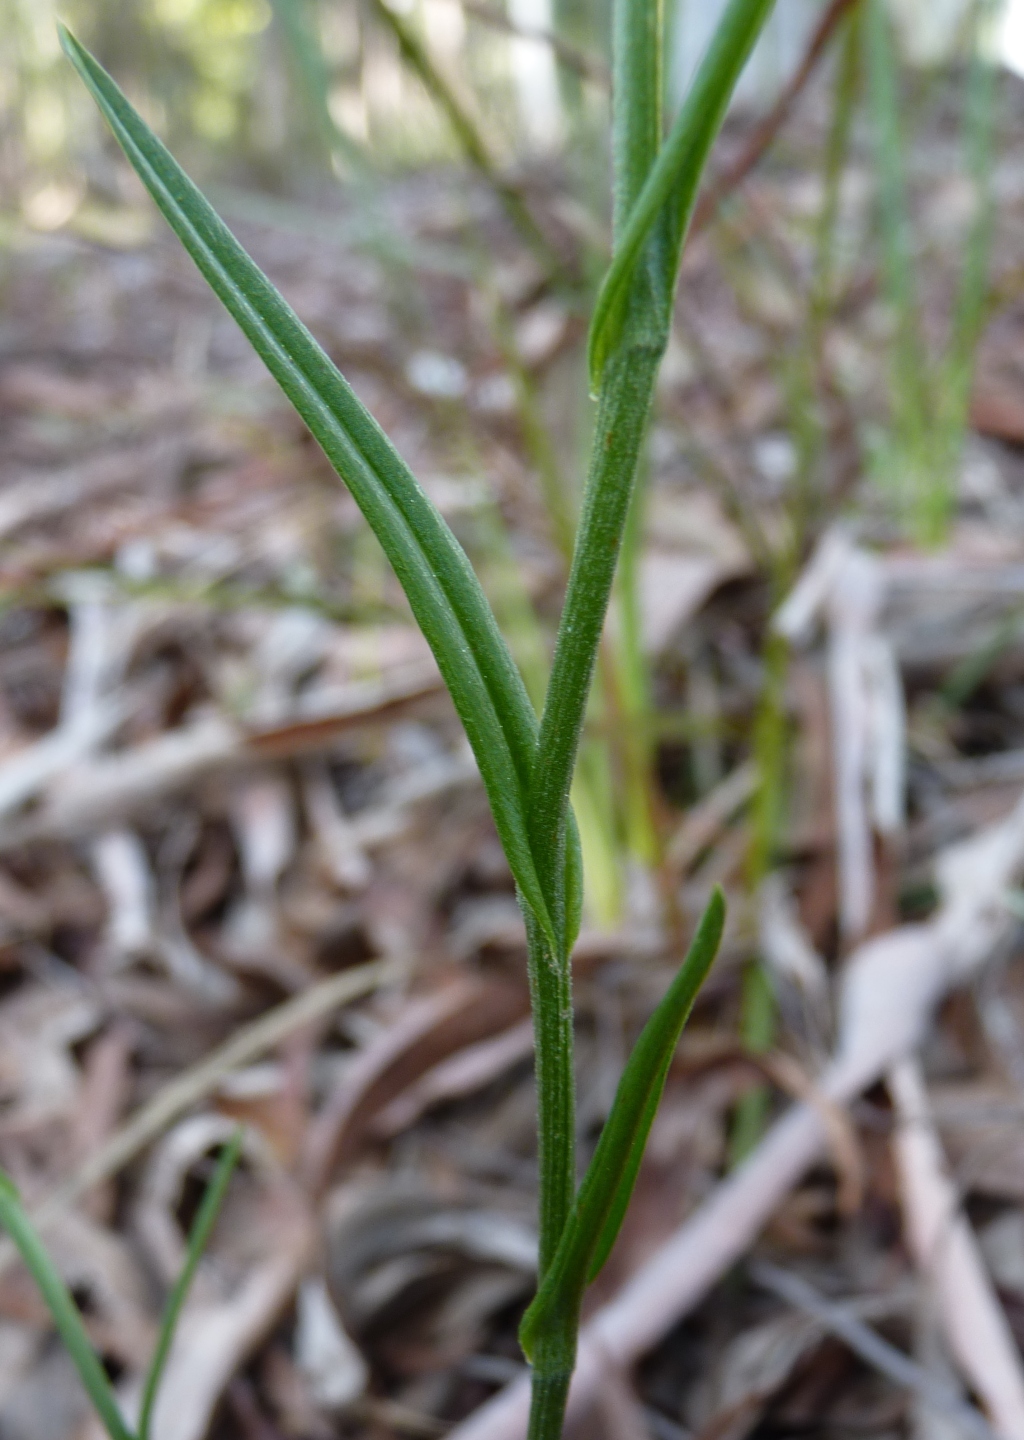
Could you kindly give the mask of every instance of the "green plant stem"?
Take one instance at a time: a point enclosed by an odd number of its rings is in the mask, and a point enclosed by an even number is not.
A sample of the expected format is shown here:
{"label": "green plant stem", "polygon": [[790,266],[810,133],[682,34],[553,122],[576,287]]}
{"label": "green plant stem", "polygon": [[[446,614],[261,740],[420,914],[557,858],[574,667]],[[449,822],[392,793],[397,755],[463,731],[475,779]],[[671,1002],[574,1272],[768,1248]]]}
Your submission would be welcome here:
{"label": "green plant stem", "polygon": [[568,958],[554,953],[537,925],[528,920],[528,967],[535,1032],[535,1069],[538,1115],[539,1217],[539,1276],[543,1277],[555,1253],[572,1204],[576,1186],[575,1135],[575,1088],[573,1062],[573,1025],[571,979]]}
{"label": "green plant stem", "polygon": [[557,1373],[540,1374],[535,1364],[533,1371],[530,1413],[527,1440],[560,1440],[574,1362],[571,1357],[568,1370],[563,1369]]}
{"label": "green plant stem", "polygon": [[585,1288],[601,1270],[615,1242],[635,1184],[645,1145],[664,1087],[678,1041],[700,987],[716,955],[725,918],[724,897],[716,889],[675,978],[639,1038],[627,1062],[595,1152],[575,1199],[555,1256],[547,1266],[537,1294],[520,1327],[520,1341],[534,1368],[537,1384],[530,1434],[538,1440],[555,1440],[560,1434],[561,1415],[553,1409],[562,1382],[568,1379],[574,1365],[580,1312]]}
{"label": "green plant stem", "polygon": [[816,249],[814,274],[808,308],[808,325],[811,335],[809,349],[819,358],[821,333],[832,302],[836,232],[840,209],[842,181],[846,166],[853,118],[860,86],[861,69],[863,6],[858,2],[846,17],[842,32],[843,40],[837,65],[832,115],[823,164],[824,198],[815,229]]}
{"label": "green plant stem", "polygon": [[[775,1038],[776,1016],[775,994],[763,962],[754,959],[748,965],[743,975],[741,993],[740,1040],[744,1049],[753,1055],[762,1054],[770,1049]],[[769,1104],[769,1090],[762,1082],[744,1092],[737,1104],[729,1140],[729,1163],[732,1168],[739,1165],[756,1146],[764,1130]]]}
{"label": "green plant stem", "polygon": [[[616,253],[599,297],[590,334],[590,373],[599,398],[588,479],[529,786],[527,823],[532,853],[556,935],[565,933],[563,895],[569,798],[590,688],[659,369],[668,340],[679,254],[703,164],[745,59],[771,7],[771,0],[732,0],[668,142],[661,148],[661,4],[617,0],[614,19],[613,139]],[[560,1440],[568,1380],[574,1365],[582,1282],[577,1295],[561,1300],[555,1322],[543,1325],[529,1351],[534,1374],[529,1440]],[[566,1106],[550,1107],[540,1100],[541,1288],[569,1213],[563,1209],[566,1182],[574,1170],[573,1137],[564,1126]],[[558,1074],[560,1084],[572,1085],[571,1003],[563,1031],[553,1019],[536,1027],[538,1076]],[[547,958],[542,952],[531,961],[549,1004],[559,994],[568,1003],[568,953]]]}
{"label": "green plant stem", "polygon": [[653,706],[648,665],[643,643],[640,582],[644,529],[645,483],[636,485],[626,521],[617,586],[617,610],[619,621],[612,648],[615,671],[612,689],[620,738],[624,792],[626,846],[634,859],[654,870],[663,859],[654,781],[654,751],[651,743]]}
{"label": "green plant stem", "polygon": [[[789,663],[789,643],[775,631],[770,631],[763,649],[764,679],[754,730],[754,753],[759,781],[752,808],[752,832],[746,867],[746,891],[755,897],[774,862],[784,817],[786,771],[788,755],[785,689]],[[774,1041],[776,1018],[775,994],[764,963],[754,959],[745,970],[741,995],[740,1038],[745,1048],[756,1054],[768,1050]],[[733,1165],[743,1160],[761,1137],[768,1106],[768,1090],[763,1084],[748,1091],[738,1103],[730,1143],[730,1158]],[[793,552],[784,550],[776,575],[775,594],[785,594],[796,563]]]}
{"label": "green plant stem", "polygon": [[[540,929],[527,914],[528,968],[535,1042],[535,1075],[538,1139],[538,1284],[542,1283],[553,1261],[573,1203],[576,1187],[574,1036],[569,956],[555,955]],[[528,1440],[559,1440],[575,1356],[575,1342],[569,1348],[542,1346],[532,1360],[531,1407]]]}
{"label": "green plant stem", "polygon": [[657,375],[663,348],[653,345],[624,349],[608,362],[601,388],[590,472],[555,653],[530,787],[530,833],[539,872],[553,877],[565,844],[565,817],[585,709]]}

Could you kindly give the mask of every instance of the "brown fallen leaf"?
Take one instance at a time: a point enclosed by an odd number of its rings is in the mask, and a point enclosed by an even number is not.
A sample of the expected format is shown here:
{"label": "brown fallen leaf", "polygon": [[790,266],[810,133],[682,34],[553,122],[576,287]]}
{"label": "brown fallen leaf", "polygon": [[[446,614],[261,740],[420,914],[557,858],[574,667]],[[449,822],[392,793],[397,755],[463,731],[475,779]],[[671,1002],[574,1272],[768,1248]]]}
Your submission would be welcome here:
{"label": "brown fallen leaf", "polygon": [[533,1053],[533,1023],[527,1018],[495,1036],[460,1049],[439,1062],[386,1106],[377,1117],[372,1126],[373,1133],[384,1138],[391,1138],[410,1126],[433,1105],[472,1094],[489,1084]]}
{"label": "brown fallen leaf", "polygon": [[351,1157],[366,1135],[374,1116],[435,1064],[439,1057],[500,1029],[529,1007],[525,988],[468,977],[456,977],[430,995],[409,999],[395,1020],[361,1051],[345,1070],[335,1090],[311,1123],[304,1149],[302,1173],[312,1193],[321,1193],[328,1186],[334,1169]]}

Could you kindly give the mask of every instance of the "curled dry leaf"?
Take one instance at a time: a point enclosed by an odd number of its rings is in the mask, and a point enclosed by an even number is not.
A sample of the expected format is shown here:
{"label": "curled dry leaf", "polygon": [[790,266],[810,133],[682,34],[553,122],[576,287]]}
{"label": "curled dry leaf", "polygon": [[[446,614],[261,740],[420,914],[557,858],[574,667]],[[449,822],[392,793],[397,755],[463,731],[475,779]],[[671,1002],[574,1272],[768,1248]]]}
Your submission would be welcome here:
{"label": "curled dry leaf", "polygon": [[[328,748],[344,733],[402,712],[408,705],[438,693],[442,684],[435,667],[418,664],[380,681],[355,682],[331,694],[302,697],[286,717],[275,717],[274,723],[244,727],[218,713],[199,714],[187,724],[109,756],[99,757],[86,766],[78,766],[60,785],[44,793],[37,811],[21,819],[10,819],[0,826],[0,851],[8,852],[33,842],[84,837],[117,819],[139,815],[159,799],[192,787],[211,774],[252,765],[254,761],[282,759]],[[76,759],[84,744],[76,737],[74,745],[62,729],[36,743],[51,748],[39,757],[33,745],[30,774],[28,758],[4,780],[4,768],[0,766],[0,812],[4,807],[5,783],[19,804],[69,763],[67,747],[72,746]],[[118,700],[101,733],[109,734],[124,716],[124,700]],[[86,749],[98,744],[98,737],[90,729]],[[21,757],[15,756],[8,764],[15,766]]]}
{"label": "curled dry leaf", "polygon": [[718,1358],[703,1390],[704,1416],[698,1432],[698,1440],[741,1440],[755,1428],[768,1403],[801,1362],[819,1346],[824,1332],[820,1324],[807,1316],[790,1314],[777,1317],[741,1331]]}
{"label": "curled dry leaf", "polygon": [[415,1181],[383,1180],[376,1183],[342,1185],[329,1197],[326,1210],[328,1285],[349,1333],[390,1368],[411,1375],[459,1363],[479,1345],[491,1316],[526,1294],[536,1275],[537,1245],[535,1230],[503,1212],[435,1196]]}
{"label": "curled dry leaf", "polygon": [[71,1212],[49,1233],[47,1242],[59,1270],[69,1288],[81,1298],[90,1335],[99,1352],[128,1369],[140,1369],[148,1362],[156,1337],[156,1328],[149,1312],[146,1280],[132,1248],[122,1237],[78,1212]]}
{"label": "curled dry leaf", "polygon": [[[251,1021],[190,1069],[168,1081],[149,1101],[140,1106],[108,1140],[84,1159],[74,1172],[31,1210],[31,1218],[41,1232],[49,1234],[81,1197],[88,1195],[95,1187],[115,1175],[192,1107],[214,1094],[226,1076],[259,1058],[301,1029],[344,1005],[379,988],[400,982],[405,976],[405,967],[396,961],[378,961],[359,966],[324,981]],[[0,1241],[0,1276],[14,1263],[17,1253],[10,1241]]]}
{"label": "curled dry leaf", "polygon": [[369,1377],[368,1367],[360,1351],[344,1330],[323,1279],[318,1276],[304,1280],[298,1291],[295,1344],[295,1364],[308,1380],[312,1401],[324,1411],[340,1410],[350,1405],[365,1390]]}
{"label": "curled dry leaf", "polygon": [[828,973],[824,961],[815,949],[802,923],[785,875],[777,870],[764,879],[758,895],[758,923],[761,953],[783,993],[783,1005],[787,990],[804,1013],[811,1040],[819,1042],[829,1033],[831,1017]]}
{"label": "curled dry leaf", "polygon": [[104,454],[83,464],[74,465],[43,476],[36,474],[17,480],[5,487],[0,513],[0,537],[7,537],[27,525],[37,523],[73,509],[83,502],[119,490],[137,486],[142,475],[159,484],[171,481],[179,468],[186,449],[179,438],[160,438],[143,446]]}
{"label": "curled dry leaf", "polygon": [[416,1082],[401,1093],[382,1110],[373,1125],[374,1134],[389,1138],[410,1126],[433,1105],[475,1093],[533,1054],[533,1024],[528,1018],[494,1036],[458,1050],[431,1068]]}

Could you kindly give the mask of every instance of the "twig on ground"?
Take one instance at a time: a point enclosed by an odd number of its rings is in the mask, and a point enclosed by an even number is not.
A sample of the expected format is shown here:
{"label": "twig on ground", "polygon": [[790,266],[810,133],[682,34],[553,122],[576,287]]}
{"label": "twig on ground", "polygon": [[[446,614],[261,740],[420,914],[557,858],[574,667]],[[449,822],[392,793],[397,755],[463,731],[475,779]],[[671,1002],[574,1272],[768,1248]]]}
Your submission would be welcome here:
{"label": "twig on ground", "polygon": [[[341,734],[402,714],[409,705],[440,692],[443,685],[435,667],[418,665],[386,680],[358,683],[324,694],[274,723],[246,728],[218,715],[161,734],[134,747],[96,759],[46,795],[33,814],[0,822],[0,853],[47,840],[76,838],[92,833],[170,793],[187,788],[212,772],[265,760],[280,760],[328,748]],[[58,730],[43,738],[34,749],[58,744]],[[49,780],[55,761],[48,760],[39,773]],[[0,770],[0,809],[4,803],[3,774]],[[18,797],[26,798],[25,782],[19,782]],[[33,774],[33,788],[43,783]]]}
{"label": "twig on ground", "polygon": [[956,1390],[948,1387],[850,1312],[846,1306],[830,1302],[805,1280],[774,1265],[758,1262],[750,1266],[750,1276],[759,1286],[820,1322],[827,1331],[842,1341],[863,1360],[898,1385],[912,1391],[935,1413],[954,1418],[966,1433],[980,1440],[999,1440],[996,1433],[978,1410],[964,1402]]}

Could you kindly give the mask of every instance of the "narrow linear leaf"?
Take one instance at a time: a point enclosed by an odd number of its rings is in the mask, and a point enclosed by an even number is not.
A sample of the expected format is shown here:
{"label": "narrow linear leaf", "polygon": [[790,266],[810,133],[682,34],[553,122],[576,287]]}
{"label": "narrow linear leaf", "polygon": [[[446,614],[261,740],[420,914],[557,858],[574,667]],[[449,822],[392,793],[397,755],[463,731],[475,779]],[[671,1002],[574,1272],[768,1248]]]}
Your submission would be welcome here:
{"label": "narrow linear leaf", "polygon": [[0,1173],[0,1222],[14,1243],[37,1285],[87,1393],[111,1440],[135,1440],[120,1413],[111,1385],[91,1344],[74,1301],[27,1216],[16,1188],[6,1175]]}
{"label": "narrow linear leaf", "polygon": [[223,1203],[230,1180],[241,1154],[244,1136],[242,1129],[237,1129],[223,1150],[212,1178],[206,1190],[190,1234],[184,1266],[166,1305],[155,1350],[145,1382],[138,1426],[138,1440],[148,1440],[153,1409],[182,1308]]}
{"label": "narrow linear leaf", "polygon": [[771,10],[774,0],[730,0],[684,103],[632,210],[599,293],[591,322],[588,356],[592,393],[597,393],[607,359],[613,352],[622,329],[632,277],[650,235],[661,218],[671,218],[671,239],[661,260],[666,272],[661,279],[666,294],[673,291],[683,239],[693,208],[703,167],[747,58]]}
{"label": "narrow linear leaf", "polygon": [[61,44],[105,116],[125,154],[209,284],[247,336],[344,481],[387,554],[442,673],[475,754],[501,839],[520,891],[556,951],[564,946],[536,871],[526,829],[525,802],[538,725],[523,684],[464,551],[399,455],[332,362],[101,66],[64,26],[60,28]]}
{"label": "narrow linear leaf", "polygon": [[669,990],[646,1025],[629,1058],[593,1158],[581,1186],[554,1259],[538,1293],[523,1319],[519,1341],[529,1359],[542,1332],[575,1322],[585,1286],[596,1276],[611,1250],[629,1202],[647,1140],[678,1041],[699,990],[717,954],[724,925],[725,905],[721,890],[716,887],[685,958]]}

